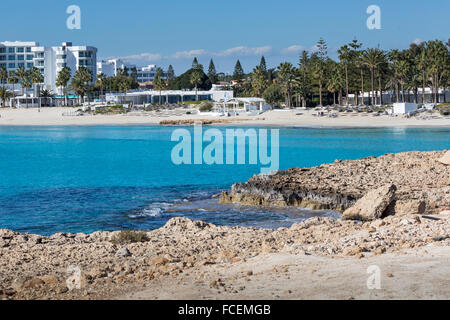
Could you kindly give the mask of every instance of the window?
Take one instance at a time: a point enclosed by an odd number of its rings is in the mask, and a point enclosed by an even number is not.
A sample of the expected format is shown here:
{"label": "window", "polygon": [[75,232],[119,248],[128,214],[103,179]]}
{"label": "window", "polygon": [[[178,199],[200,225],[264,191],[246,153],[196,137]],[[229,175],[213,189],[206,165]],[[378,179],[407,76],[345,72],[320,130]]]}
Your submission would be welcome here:
{"label": "window", "polygon": [[24,52],[24,48],[17,48],[17,52],[19,53],[23,53]]}
{"label": "window", "polygon": [[9,47],[8,49],[8,53],[15,53],[15,48],[13,47]]}
{"label": "window", "polygon": [[33,60],[33,55],[27,55],[27,60]]}
{"label": "window", "polygon": [[9,63],[8,66],[8,68],[15,68],[15,63]]}
{"label": "window", "polygon": [[26,50],[27,53],[30,53],[31,52],[31,48],[29,47],[27,47]]}
{"label": "window", "polygon": [[6,60],[6,56],[2,55],[4,56],[0,56],[0,61],[5,61]]}
{"label": "window", "polygon": [[33,63],[27,63],[27,68],[33,68],[34,64],[33,66]]}
{"label": "window", "polygon": [[6,68],[6,63],[0,63],[0,68]]}
{"label": "window", "polygon": [[18,63],[18,67],[25,67],[25,63]]}
{"label": "window", "polygon": [[9,55],[8,58],[9,61],[13,61],[17,59],[16,58],[15,55]]}
{"label": "window", "polygon": [[2,47],[0,47],[0,53],[6,53],[6,48]]}
{"label": "window", "polygon": [[17,58],[17,60],[22,61],[24,61],[24,55],[18,55]]}

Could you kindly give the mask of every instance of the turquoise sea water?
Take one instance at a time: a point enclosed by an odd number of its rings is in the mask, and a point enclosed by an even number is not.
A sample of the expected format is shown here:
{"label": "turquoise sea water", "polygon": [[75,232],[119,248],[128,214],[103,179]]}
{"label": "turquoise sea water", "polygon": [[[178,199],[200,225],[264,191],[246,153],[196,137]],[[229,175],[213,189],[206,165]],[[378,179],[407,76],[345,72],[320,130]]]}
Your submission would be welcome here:
{"label": "turquoise sea water", "polygon": [[[92,232],[97,230],[140,229],[152,229],[162,226],[169,219],[175,216],[185,216],[218,224],[247,225],[262,227],[272,227],[285,226],[313,215],[334,215],[335,213],[321,211],[317,212],[295,208],[287,209],[265,209],[233,205],[218,205],[216,199],[211,199],[211,195],[228,188],[235,182],[243,181],[260,172],[260,165],[174,165],[171,160],[171,150],[177,143],[170,140],[174,127],[144,126],[81,126],[53,127],[0,127],[0,228],[46,235],[58,232]],[[441,150],[450,148],[450,128],[425,129],[421,128],[386,128],[366,129],[280,128],[280,170],[298,166],[314,166],[340,159],[355,159],[367,156],[377,156],[385,153],[418,150]],[[227,127],[217,127],[223,132]]]}

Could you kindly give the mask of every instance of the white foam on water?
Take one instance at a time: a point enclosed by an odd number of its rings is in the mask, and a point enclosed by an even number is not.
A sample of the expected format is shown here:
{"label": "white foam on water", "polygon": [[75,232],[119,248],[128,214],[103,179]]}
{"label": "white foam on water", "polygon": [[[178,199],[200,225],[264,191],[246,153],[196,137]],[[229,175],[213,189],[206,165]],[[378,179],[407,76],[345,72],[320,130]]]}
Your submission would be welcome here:
{"label": "white foam on water", "polygon": [[135,213],[128,216],[131,218],[154,217],[162,216],[161,215],[165,210],[169,208],[171,204],[163,202],[161,203],[153,203],[148,206],[150,207],[145,208],[140,212]]}

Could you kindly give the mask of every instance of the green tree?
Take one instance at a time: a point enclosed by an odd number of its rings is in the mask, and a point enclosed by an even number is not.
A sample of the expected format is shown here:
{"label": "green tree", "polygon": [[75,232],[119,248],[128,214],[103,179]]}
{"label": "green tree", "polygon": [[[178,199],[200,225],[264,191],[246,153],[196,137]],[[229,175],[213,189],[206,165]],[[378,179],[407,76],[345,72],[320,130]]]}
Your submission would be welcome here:
{"label": "green tree", "polygon": [[336,93],[340,91],[343,87],[344,85],[344,81],[342,75],[342,64],[334,63],[333,69],[330,75],[327,85],[327,90],[333,93],[333,105],[336,105]]}
{"label": "green tree", "polygon": [[7,99],[11,97],[12,95],[10,91],[4,86],[3,86],[1,87],[0,88],[0,98],[2,102],[2,107],[5,107]]}
{"label": "green tree", "polygon": [[277,80],[281,87],[285,95],[285,102],[287,107],[290,108],[291,106],[291,93],[292,87],[295,77],[295,69],[292,64],[288,62],[285,62],[280,64],[278,68]]}
{"label": "green tree", "polygon": [[374,83],[375,75],[375,70],[384,60],[384,54],[380,49],[376,48],[372,48],[365,50],[362,57],[362,63],[367,66],[370,70],[371,78],[371,83],[372,101],[372,105],[375,105],[376,103],[375,82]]}
{"label": "green tree", "polygon": [[240,82],[243,80],[244,76],[244,71],[241,64],[239,60],[237,60],[237,61],[234,68],[233,79],[234,80],[238,82]]}
{"label": "green tree", "polygon": [[316,46],[317,48],[317,53],[314,54],[314,74],[313,72],[314,77],[318,80],[319,88],[319,105],[321,106],[323,105],[322,100],[323,100],[322,93],[325,75],[326,75],[326,70],[327,48],[328,50],[327,45],[324,39],[321,38],[318,42]]}
{"label": "green tree", "polygon": [[[357,39],[353,39],[348,45],[350,49],[350,58],[351,64],[355,69],[359,69],[360,85],[361,86],[355,85],[355,102],[354,100],[355,105],[358,105],[358,86],[361,90],[362,97],[361,102],[362,106],[364,103],[364,75],[365,67],[363,63],[362,65],[361,59],[362,53],[361,49],[363,45],[362,43],[359,43]],[[357,77],[356,75],[355,80]]]}
{"label": "green tree", "polygon": [[175,74],[174,69],[172,65],[169,65],[167,73],[167,80],[170,81],[174,80],[175,78]]}
{"label": "green tree", "polygon": [[194,57],[192,64],[192,67],[190,68],[197,70],[202,70],[203,72],[203,65],[198,62],[197,57]]}
{"label": "green tree", "polygon": [[64,66],[58,74],[57,77],[56,82],[56,86],[61,88],[62,89],[62,93],[64,96],[64,104],[67,105],[67,100],[66,89],[69,82],[71,78],[71,74],[72,72],[70,68],[66,66]]}
{"label": "green tree", "polygon": [[198,85],[201,83],[202,79],[202,74],[199,70],[195,70],[191,75],[190,81],[193,86],[194,86],[196,94],[196,101],[198,101]]}
{"label": "green tree", "polygon": [[89,85],[93,80],[93,76],[91,70],[83,66],[81,66],[76,72],[72,80],[72,81],[71,85],[73,90],[79,95],[83,103],[85,100],[85,96],[89,91],[90,88]]}
{"label": "green tree", "polygon": [[262,96],[268,85],[266,77],[266,73],[261,66],[256,66],[253,71],[252,76],[252,83],[253,93],[258,97],[262,97]]}
{"label": "green tree", "polygon": [[38,68],[34,67],[33,67],[29,70],[30,78],[32,86],[36,85],[36,92],[38,96],[39,102],[39,108],[40,106],[40,90],[37,90],[37,85],[42,84],[44,81],[44,77],[40,70]]}
{"label": "green tree", "polygon": [[[159,72],[157,72],[155,78],[153,82],[154,88],[159,91],[159,104],[163,103],[162,102],[162,90],[165,90],[166,88],[166,83]],[[166,102],[168,102],[167,100]]]}
{"label": "green tree", "polygon": [[12,96],[13,100],[12,98],[10,106],[12,109],[14,106],[15,100],[14,102],[15,94],[15,86],[19,81],[19,80],[16,75],[15,71],[10,71],[8,74],[8,81],[11,85],[12,83]]}
{"label": "green tree", "polygon": [[22,95],[24,95],[24,91],[25,87],[22,84],[28,81],[29,75],[29,74],[25,68],[25,67],[21,66],[23,67],[19,67],[16,72],[16,76],[17,76],[21,83]]}
{"label": "green tree", "polygon": [[263,94],[263,97],[267,103],[271,105],[271,110],[273,110],[274,105],[278,103],[283,100],[283,94],[281,89],[279,85],[275,83],[271,83],[266,89]]}
{"label": "green tree", "polygon": [[208,71],[208,76],[212,84],[215,84],[217,81],[217,73],[213,59],[210,59],[210,61]]}
{"label": "green tree", "polygon": [[267,78],[267,68],[266,61],[264,56],[262,56],[260,62],[259,66],[260,68],[264,73]]}
{"label": "green tree", "polygon": [[4,88],[6,83],[8,79],[8,72],[6,68],[5,67],[1,67],[0,70],[0,83],[2,84],[2,88]]}
{"label": "green tree", "polygon": [[352,60],[351,51],[348,45],[343,45],[345,46],[341,46],[339,50],[338,49],[339,58],[344,67],[345,75],[345,83],[346,97],[346,101],[347,107],[349,104],[349,75],[348,71],[349,65],[350,64]]}

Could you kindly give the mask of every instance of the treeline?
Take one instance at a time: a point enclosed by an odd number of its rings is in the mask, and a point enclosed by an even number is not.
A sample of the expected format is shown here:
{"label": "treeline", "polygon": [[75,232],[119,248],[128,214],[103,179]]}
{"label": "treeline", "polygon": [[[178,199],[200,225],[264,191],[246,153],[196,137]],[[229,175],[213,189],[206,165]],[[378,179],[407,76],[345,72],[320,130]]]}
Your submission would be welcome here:
{"label": "treeline", "polygon": [[[439,40],[411,44],[407,50],[383,50],[379,48],[363,48],[363,44],[356,39],[338,49],[338,61],[329,58],[327,42],[320,38],[313,52],[302,51],[297,66],[285,61],[275,68],[268,69],[264,56],[256,67],[249,73],[245,73],[239,60],[237,61],[232,75],[217,73],[212,58],[207,73],[203,72],[203,66],[199,65],[195,57],[192,68],[182,75],[169,82],[168,87],[172,89],[192,89],[196,87],[190,76],[198,71],[201,79],[196,85],[200,88],[207,90],[215,83],[233,81],[234,96],[251,96],[262,97],[272,105],[281,103],[288,107],[299,106],[305,107],[310,106],[336,104],[365,104],[364,95],[369,96],[369,105],[383,104],[383,92],[394,91],[395,102],[403,102],[411,100],[417,103],[421,94],[424,102],[425,88],[432,88],[432,102],[443,102],[439,95],[439,88],[444,89],[449,88],[450,70],[450,40],[445,43]],[[354,99],[345,99],[350,95],[354,95]]]}

